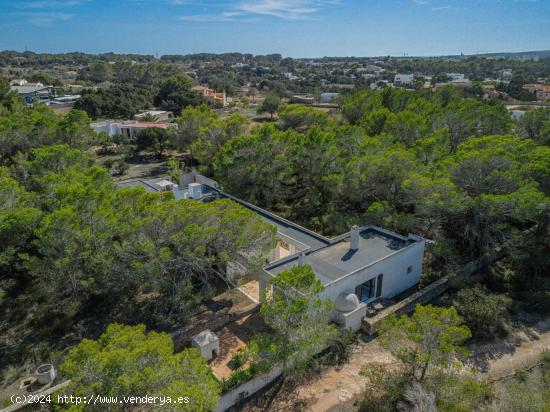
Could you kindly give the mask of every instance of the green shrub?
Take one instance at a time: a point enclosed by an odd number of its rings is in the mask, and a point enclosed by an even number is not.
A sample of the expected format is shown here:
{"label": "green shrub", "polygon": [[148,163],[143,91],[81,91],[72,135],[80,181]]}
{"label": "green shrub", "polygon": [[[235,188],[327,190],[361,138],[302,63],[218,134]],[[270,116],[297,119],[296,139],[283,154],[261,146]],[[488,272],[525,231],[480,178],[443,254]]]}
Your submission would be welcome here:
{"label": "green shrub", "polygon": [[474,335],[479,338],[488,338],[494,336],[495,333],[505,334],[509,308],[511,304],[511,299],[506,296],[491,293],[485,286],[477,285],[473,287],[460,290],[457,294],[453,302],[458,311],[472,331]]}
{"label": "green shrub", "polygon": [[235,353],[233,355],[229,363],[229,367],[234,370],[241,368],[246,362],[248,358],[248,355],[245,350],[240,349]]}
{"label": "green shrub", "polygon": [[234,371],[230,376],[230,377],[222,381],[222,393],[228,392],[230,390],[248,381],[254,377],[255,371],[253,367],[243,370]]}
{"label": "green shrub", "polygon": [[516,370],[515,373],[515,377],[521,382],[526,382],[529,376],[529,374],[527,371],[523,370]]}

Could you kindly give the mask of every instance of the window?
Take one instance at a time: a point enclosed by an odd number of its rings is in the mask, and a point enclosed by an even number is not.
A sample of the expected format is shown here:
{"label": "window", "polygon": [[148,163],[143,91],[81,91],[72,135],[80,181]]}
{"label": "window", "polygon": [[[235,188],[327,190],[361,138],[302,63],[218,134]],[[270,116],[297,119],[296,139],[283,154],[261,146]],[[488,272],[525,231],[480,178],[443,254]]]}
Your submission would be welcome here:
{"label": "window", "polygon": [[373,278],[369,280],[356,287],[356,288],[355,292],[361,302],[365,302],[369,300],[374,297],[375,293],[375,278]]}
{"label": "window", "polygon": [[413,273],[412,272],[413,268],[412,266],[408,266],[407,269],[407,274]]}

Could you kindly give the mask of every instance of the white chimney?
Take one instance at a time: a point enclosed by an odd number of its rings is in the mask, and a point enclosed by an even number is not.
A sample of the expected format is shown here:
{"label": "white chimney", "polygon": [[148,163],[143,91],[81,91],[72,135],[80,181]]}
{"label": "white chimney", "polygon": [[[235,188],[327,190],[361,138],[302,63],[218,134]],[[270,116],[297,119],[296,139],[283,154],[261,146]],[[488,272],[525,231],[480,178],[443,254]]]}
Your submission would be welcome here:
{"label": "white chimney", "polygon": [[307,258],[305,252],[301,252],[299,256],[299,258],[298,262],[299,266],[304,266],[306,263]]}
{"label": "white chimney", "polygon": [[359,246],[360,233],[360,229],[357,225],[353,225],[351,229],[351,233],[350,248],[353,251],[358,250]]}

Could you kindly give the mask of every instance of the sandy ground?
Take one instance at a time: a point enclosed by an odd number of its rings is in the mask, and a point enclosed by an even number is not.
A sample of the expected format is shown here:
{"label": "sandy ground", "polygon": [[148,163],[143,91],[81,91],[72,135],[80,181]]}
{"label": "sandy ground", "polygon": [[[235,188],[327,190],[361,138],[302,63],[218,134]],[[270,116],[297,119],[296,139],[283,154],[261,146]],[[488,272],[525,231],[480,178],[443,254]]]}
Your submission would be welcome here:
{"label": "sandy ground", "polygon": [[259,286],[259,282],[254,280],[244,284],[238,288],[238,289],[255,302],[259,303],[260,299]]}
{"label": "sandy ground", "polygon": [[308,410],[315,412],[334,410],[335,406],[340,406],[339,410],[343,411],[352,410],[353,400],[363,392],[367,379],[360,374],[361,369],[367,364],[372,363],[392,364],[395,360],[391,354],[380,346],[375,339],[369,342],[360,342],[354,349],[347,364],[339,368],[331,368],[321,374],[319,378],[310,385],[298,389],[299,396],[308,400]]}
{"label": "sandy ground", "polygon": [[220,345],[220,351],[218,355],[209,365],[218,379],[228,379],[233,371],[230,367],[229,364],[235,352],[244,347],[254,334],[264,330],[265,325],[261,316],[257,313],[253,313],[228,324],[216,333],[219,339]]}
{"label": "sandy ground", "polygon": [[[512,374],[516,371],[530,368],[536,365],[540,360],[540,354],[545,350],[550,350],[550,317],[545,320],[538,322],[536,326],[527,329],[518,333],[512,337],[505,339],[494,344],[487,345],[483,348],[483,352],[493,354],[486,362],[483,372],[492,380],[498,379]],[[474,352],[474,356],[480,354]]]}
{"label": "sandy ground", "polygon": [[[293,391],[282,391],[268,408],[270,412],[308,411],[319,412],[325,411],[338,412],[345,412],[357,410],[354,406],[354,400],[363,392],[366,380],[360,373],[363,366],[370,363],[392,364],[395,360],[390,353],[381,347],[375,339],[367,342],[361,341],[353,347],[352,352],[347,363],[341,367],[334,367],[328,368],[312,381],[298,386]],[[267,410],[248,403],[241,411],[254,412]]]}
{"label": "sandy ground", "polygon": [[[376,339],[367,342],[361,341],[354,348],[348,362],[341,367],[328,368],[315,379],[294,389],[291,394],[286,392],[278,396],[268,410],[278,412],[297,410],[315,412],[349,412],[358,410],[353,404],[363,391],[367,380],[359,374],[364,365],[371,363],[380,363],[390,365],[396,361],[391,354],[380,346]],[[530,368],[539,362],[541,352],[546,349],[550,350],[550,318],[540,322],[534,327],[527,328],[513,336],[499,341],[481,345],[474,345],[472,349],[471,366],[477,366],[492,381],[512,374],[517,370]],[[261,410],[247,405],[242,411],[252,412]]]}

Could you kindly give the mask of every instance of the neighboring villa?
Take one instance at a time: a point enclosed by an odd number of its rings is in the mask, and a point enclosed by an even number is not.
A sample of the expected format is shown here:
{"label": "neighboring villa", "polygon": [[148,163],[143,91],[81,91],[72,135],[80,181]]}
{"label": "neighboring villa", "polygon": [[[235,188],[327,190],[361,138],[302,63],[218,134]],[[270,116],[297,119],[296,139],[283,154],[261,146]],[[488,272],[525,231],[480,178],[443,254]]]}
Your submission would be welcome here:
{"label": "neighboring villa", "polygon": [[25,80],[17,80],[16,82],[12,81],[10,86],[11,90],[19,94],[20,97],[24,100],[27,105],[32,105],[36,98],[40,102],[48,102],[55,94],[53,86],[44,85],[41,83],[29,83]]}
{"label": "neighboring villa", "polygon": [[214,90],[209,88],[205,86],[196,86],[192,89],[200,94],[201,94],[206,101],[213,106],[218,107],[225,107],[227,103],[226,93],[224,92],[219,93]]}
{"label": "neighboring villa", "polygon": [[535,96],[537,101],[542,101],[544,102],[550,100],[550,85],[538,84],[524,84],[523,89],[531,93]]}
{"label": "neighboring villa", "polygon": [[264,221],[276,227],[278,240],[276,247],[269,254],[268,261],[259,277],[260,299],[264,298],[266,290],[271,288],[270,279],[279,273],[296,266],[309,264],[325,288],[321,296],[335,302],[335,310],[332,315],[333,321],[354,331],[360,330],[364,318],[375,303],[396,297],[416,285],[421,278],[425,240],[415,235],[402,236],[396,233],[371,225],[360,227],[354,226],[351,231],[333,239],[329,239],[316,233],[238,198],[221,191],[215,181],[194,173],[185,174],[178,185],[165,178],[146,180],[134,180],[117,183],[119,187],[130,187],[141,186],[151,192],[173,191],[176,199],[192,198],[201,201],[209,201],[219,198],[231,199],[259,215]]}
{"label": "neighboring villa", "polygon": [[108,121],[91,122],[91,127],[98,133],[103,132],[107,133],[110,138],[116,135],[122,135],[127,137],[131,140],[134,139],[139,131],[149,128],[156,128],[167,129],[170,125],[166,123],[147,122],[131,121]]}
{"label": "neighboring villa", "polygon": [[394,80],[394,85],[397,86],[408,86],[413,84],[414,80],[414,75],[412,74],[396,74]]}

